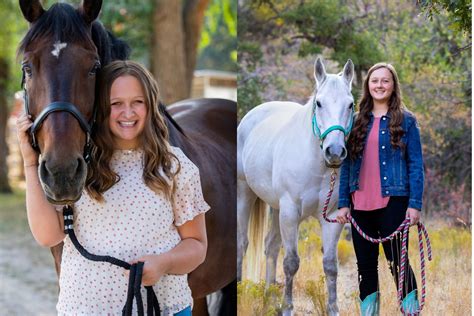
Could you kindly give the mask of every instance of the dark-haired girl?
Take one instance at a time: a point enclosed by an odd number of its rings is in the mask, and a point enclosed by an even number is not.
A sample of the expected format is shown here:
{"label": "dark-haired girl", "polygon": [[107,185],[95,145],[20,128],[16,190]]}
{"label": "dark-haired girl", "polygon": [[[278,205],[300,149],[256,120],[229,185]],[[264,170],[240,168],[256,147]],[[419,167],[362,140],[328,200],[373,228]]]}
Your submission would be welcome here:
{"label": "dark-haired girl", "polygon": [[[349,212],[365,233],[374,238],[387,236],[397,229],[408,215],[410,219],[410,226],[419,222],[422,203],[424,178],[419,126],[414,115],[407,110],[402,101],[400,86],[397,74],[393,66],[386,63],[378,63],[370,68],[363,86],[363,94],[359,104],[359,112],[348,141],[349,154],[341,169],[338,209],[337,219],[339,223],[348,223]],[[353,242],[357,260],[361,315],[379,315],[378,259],[379,245],[365,240],[353,227],[352,232]],[[403,308],[406,313],[415,312],[419,307],[417,296],[417,284],[411,268],[407,261],[407,271],[403,285]],[[382,244],[392,274],[398,287],[398,278],[401,248],[401,241],[399,237]]]}

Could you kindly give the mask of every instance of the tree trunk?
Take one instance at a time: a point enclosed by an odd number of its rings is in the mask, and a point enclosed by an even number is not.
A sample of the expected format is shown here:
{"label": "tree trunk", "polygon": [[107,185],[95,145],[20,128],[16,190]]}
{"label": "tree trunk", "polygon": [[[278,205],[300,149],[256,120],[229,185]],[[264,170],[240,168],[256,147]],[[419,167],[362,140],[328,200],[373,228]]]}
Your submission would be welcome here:
{"label": "tree trunk", "polygon": [[186,87],[189,97],[191,90],[191,86],[197,59],[197,52],[200,40],[200,36],[204,19],[204,14],[210,0],[201,0],[197,1],[193,0],[187,0],[183,11],[184,17],[184,25],[186,40],[185,44],[186,50],[186,80],[187,78]]}
{"label": "tree trunk", "polygon": [[12,192],[8,179],[8,168],[7,163],[8,149],[6,139],[7,122],[9,114],[7,103],[7,96],[6,85],[8,81],[9,71],[8,63],[4,58],[0,58],[0,192],[5,192],[9,193]]}
{"label": "tree trunk", "polygon": [[151,71],[157,79],[159,84],[162,99],[166,105],[190,97],[192,79],[196,60],[197,49],[205,10],[209,0],[155,0],[155,5],[153,17],[153,31],[151,62]]}

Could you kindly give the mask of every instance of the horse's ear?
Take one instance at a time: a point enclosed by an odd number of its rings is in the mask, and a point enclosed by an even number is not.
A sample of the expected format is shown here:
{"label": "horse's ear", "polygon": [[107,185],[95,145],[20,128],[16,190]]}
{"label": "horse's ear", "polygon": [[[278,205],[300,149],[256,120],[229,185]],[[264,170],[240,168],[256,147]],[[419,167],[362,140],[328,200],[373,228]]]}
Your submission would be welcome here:
{"label": "horse's ear", "polygon": [[345,65],[343,71],[343,77],[347,82],[349,85],[350,86],[351,86],[354,75],[354,67],[353,63],[351,59],[348,59],[348,60]]}
{"label": "horse's ear", "polygon": [[24,17],[29,23],[32,23],[36,21],[45,11],[42,6],[39,0],[21,0],[19,1],[21,10]]}
{"label": "horse's ear", "polygon": [[314,70],[314,74],[318,88],[323,83],[326,78],[326,71],[321,58],[319,57],[318,57],[315,63]]}
{"label": "horse's ear", "polygon": [[83,0],[82,5],[82,6],[79,10],[86,23],[90,24],[95,20],[96,20],[100,12],[102,5],[102,0]]}

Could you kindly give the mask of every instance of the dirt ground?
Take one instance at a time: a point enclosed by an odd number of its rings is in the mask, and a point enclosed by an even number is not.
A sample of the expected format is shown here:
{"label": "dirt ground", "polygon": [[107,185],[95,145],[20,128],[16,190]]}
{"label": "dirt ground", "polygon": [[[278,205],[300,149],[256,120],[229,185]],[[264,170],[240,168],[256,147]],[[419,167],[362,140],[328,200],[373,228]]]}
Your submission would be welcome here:
{"label": "dirt ground", "polygon": [[0,310],[2,315],[56,315],[55,307],[57,298],[57,280],[52,257],[48,249],[40,247],[34,240],[28,227],[24,206],[24,198],[22,194],[16,194],[12,196],[0,195]]}

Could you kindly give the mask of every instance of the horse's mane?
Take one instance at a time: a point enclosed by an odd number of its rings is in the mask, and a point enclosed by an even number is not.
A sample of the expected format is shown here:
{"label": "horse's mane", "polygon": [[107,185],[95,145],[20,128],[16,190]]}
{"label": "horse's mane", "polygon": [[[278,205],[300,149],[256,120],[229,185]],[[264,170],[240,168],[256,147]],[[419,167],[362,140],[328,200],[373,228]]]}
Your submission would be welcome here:
{"label": "horse's mane", "polygon": [[131,49],[125,41],[121,40],[116,37],[103,26],[101,22],[95,20],[92,24],[92,39],[98,50],[100,58],[101,64],[105,66],[112,61],[117,60],[125,60],[129,58],[130,53]]}
{"label": "horse's mane", "polygon": [[160,101],[159,104],[159,110],[168,120],[180,133],[184,135],[184,132],[180,125],[173,119],[171,115],[167,110],[165,105]]}

